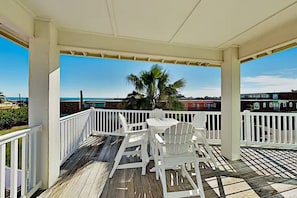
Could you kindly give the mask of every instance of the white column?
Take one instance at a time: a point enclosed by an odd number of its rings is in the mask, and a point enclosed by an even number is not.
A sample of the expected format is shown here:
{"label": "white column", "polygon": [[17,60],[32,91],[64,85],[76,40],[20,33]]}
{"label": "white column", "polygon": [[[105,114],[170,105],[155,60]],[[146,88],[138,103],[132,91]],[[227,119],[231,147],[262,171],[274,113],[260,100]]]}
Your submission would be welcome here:
{"label": "white column", "polygon": [[221,142],[222,150],[222,155],[230,160],[236,160],[240,159],[240,63],[238,57],[238,47],[232,47],[224,51],[224,61],[222,65],[221,72],[222,100],[222,116],[221,120],[222,126]]}
{"label": "white column", "polygon": [[41,169],[38,171],[42,181],[43,187],[50,187],[55,182],[59,175],[60,163],[60,136],[59,134],[60,130],[59,126],[60,106],[60,77],[59,54],[59,50],[57,44],[57,30],[51,22],[40,20],[35,21],[34,37],[29,42],[30,57],[29,80],[29,125],[32,126],[42,124],[42,132],[38,138],[37,152],[40,152],[38,160]]}

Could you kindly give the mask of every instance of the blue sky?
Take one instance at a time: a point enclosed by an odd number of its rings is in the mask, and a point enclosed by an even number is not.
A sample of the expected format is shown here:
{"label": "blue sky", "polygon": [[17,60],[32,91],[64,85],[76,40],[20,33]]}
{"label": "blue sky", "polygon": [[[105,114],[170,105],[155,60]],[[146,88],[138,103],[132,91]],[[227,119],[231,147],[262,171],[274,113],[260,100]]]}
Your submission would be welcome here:
{"label": "blue sky", "polygon": [[[154,63],[150,62],[118,61],[120,60],[94,58],[73,56],[62,55],[60,60],[61,66],[61,97],[78,97],[81,89],[86,97],[124,97],[129,93],[133,91],[133,86],[127,82],[126,78],[130,73],[138,74],[143,70],[149,70]],[[293,48],[285,51],[248,62],[241,65],[241,93],[273,92],[286,91],[291,91],[291,89],[297,89],[297,48]],[[19,92],[24,97],[28,96],[28,71],[29,69],[28,50],[1,37],[0,38],[0,90],[7,96],[18,96]],[[221,96],[221,72],[220,68],[206,67],[200,67],[166,64],[158,64],[168,71],[172,82],[181,78],[185,78],[186,86],[179,92],[188,97]]]}

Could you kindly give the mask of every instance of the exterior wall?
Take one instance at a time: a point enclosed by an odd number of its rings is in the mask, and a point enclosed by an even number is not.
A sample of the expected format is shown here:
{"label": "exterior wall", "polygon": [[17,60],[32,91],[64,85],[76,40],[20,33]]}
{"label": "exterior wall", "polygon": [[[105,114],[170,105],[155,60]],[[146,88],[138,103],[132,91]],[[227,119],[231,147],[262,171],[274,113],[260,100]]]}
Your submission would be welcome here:
{"label": "exterior wall", "polygon": [[123,109],[121,103],[123,102],[121,101],[106,101],[105,106],[106,109]]}
{"label": "exterior wall", "polygon": [[185,106],[186,110],[191,111],[219,111],[221,108],[221,101],[205,100],[180,100],[181,103]]}
{"label": "exterior wall", "polygon": [[80,102],[78,101],[60,101],[60,111],[61,115],[67,115],[79,112],[81,110],[80,107]]}
{"label": "exterior wall", "polygon": [[297,92],[293,90],[291,91],[293,92],[286,92],[266,93],[244,94],[241,95],[241,110],[249,110],[263,112],[292,112],[297,111]]}

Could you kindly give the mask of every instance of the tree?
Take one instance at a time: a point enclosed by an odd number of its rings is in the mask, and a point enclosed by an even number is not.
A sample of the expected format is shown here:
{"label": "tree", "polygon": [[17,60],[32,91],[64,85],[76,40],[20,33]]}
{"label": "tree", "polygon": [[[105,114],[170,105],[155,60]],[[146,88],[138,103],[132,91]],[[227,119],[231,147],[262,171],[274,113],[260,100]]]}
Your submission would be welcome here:
{"label": "tree", "polygon": [[6,102],[5,101],[5,96],[3,92],[0,92],[0,103]]}
{"label": "tree", "polygon": [[134,74],[130,74],[127,78],[128,82],[135,86],[135,90],[130,94],[129,93],[125,100],[127,103],[127,108],[132,109],[153,109],[156,107],[160,107],[166,109],[175,109],[175,107],[179,106],[174,104],[180,103],[177,98],[178,93],[178,89],[184,87],[185,83],[184,79],[180,79],[169,85],[170,77],[166,70],[164,70],[158,65],[153,65],[149,71],[144,71],[140,72],[139,76]]}

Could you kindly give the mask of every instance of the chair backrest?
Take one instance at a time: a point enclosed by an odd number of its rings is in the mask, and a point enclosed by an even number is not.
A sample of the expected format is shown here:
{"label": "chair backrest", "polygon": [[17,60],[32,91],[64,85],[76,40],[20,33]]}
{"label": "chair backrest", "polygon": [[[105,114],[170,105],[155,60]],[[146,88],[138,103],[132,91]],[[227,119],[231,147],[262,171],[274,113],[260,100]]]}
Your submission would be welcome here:
{"label": "chair backrest", "polygon": [[165,118],[165,115],[162,109],[161,109],[155,108],[157,109],[152,110],[149,116],[151,118],[155,118],[160,119]]}
{"label": "chair backrest", "polygon": [[206,123],[207,119],[206,114],[203,112],[198,112],[198,113],[194,115],[193,119],[192,124],[195,128],[204,128],[206,127]]}
{"label": "chair backrest", "polygon": [[126,120],[124,116],[120,113],[118,114],[119,118],[119,119],[123,128],[124,132],[127,131],[128,131],[128,125]]}
{"label": "chair backrest", "polygon": [[179,124],[173,125],[167,129],[165,130],[163,138],[166,148],[166,152],[170,154],[179,154],[184,153],[189,151],[190,147],[192,144],[192,140],[194,133],[194,127],[192,124],[184,122],[180,122]]}

